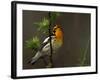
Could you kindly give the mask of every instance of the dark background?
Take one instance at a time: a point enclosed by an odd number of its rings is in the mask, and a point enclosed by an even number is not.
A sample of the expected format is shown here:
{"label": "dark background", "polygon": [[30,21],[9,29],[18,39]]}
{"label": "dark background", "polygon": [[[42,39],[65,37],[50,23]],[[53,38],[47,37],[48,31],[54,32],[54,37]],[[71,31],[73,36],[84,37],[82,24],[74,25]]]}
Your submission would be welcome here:
{"label": "dark background", "polygon": [[[64,43],[62,47],[61,47],[57,53],[53,54],[53,60],[54,66],[55,68],[60,67],[70,67],[85,66],[89,66],[91,65],[90,62],[91,64],[90,57],[91,59],[90,54],[91,56],[90,51],[90,19],[91,21],[90,16],[90,14],[80,13],[67,13],[67,12],[65,13],[61,12],[59,18],[58,16],[54,23],[52,23],[52,27],[56,24],[60,24],[62,26],[64,33]],[[41,61],[41,59],[36,62],[36,64],[32,65],[27,63],[29,59],[33,57],[33,55],[34,55],[30,49],[26,48],[25,44],[25,40],[26,41],[33,38],[35,34],[37,28],[34,24],[34,22],[38,22],[41,21],[42,18],[47,17],[48,17],[48,12],[36,11],[30,11],[24,10],[23,13],[23,69],[30,69],[41,68],[45,68],[45,64],[44,63],[42,59]],[[41,43],[43,41],[46,36],[41,34],[40,32],[41,36],[40,35],[41,39]],[[83,58],[84,60],[84,64],[82,64]]]}

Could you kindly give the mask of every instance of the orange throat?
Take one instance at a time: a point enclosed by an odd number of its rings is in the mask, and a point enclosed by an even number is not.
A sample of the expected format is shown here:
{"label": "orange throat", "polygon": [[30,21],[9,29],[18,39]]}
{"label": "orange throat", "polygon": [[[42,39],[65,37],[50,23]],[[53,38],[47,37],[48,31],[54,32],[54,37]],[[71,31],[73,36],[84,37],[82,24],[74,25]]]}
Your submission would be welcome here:
{"label": "orange throat", "polygon": [[63,33],[61,29],[58,29],[55,33],[57,41],[59,41],[63,43]]}

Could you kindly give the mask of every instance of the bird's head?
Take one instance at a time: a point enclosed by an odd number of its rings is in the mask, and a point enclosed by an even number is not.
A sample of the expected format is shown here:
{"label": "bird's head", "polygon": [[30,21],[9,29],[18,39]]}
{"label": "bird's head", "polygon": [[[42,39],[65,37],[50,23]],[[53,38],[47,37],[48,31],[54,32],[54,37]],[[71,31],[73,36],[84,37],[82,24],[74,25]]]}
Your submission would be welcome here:
{"label": "bird's head", "polygon": [[55,35],[58,40],[63,40],[63,34],[62,27],[60,25],[56,25],[55,27],[54,25],[53,32],[54,36]]}

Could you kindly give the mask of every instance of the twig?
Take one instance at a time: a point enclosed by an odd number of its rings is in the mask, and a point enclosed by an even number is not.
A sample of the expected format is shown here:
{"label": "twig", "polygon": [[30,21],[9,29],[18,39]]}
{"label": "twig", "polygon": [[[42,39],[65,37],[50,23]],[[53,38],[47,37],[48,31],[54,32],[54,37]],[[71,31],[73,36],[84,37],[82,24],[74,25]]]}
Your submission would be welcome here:
{"label": "twig", "polygon": [[[50,43],[50,54],[51,52],[50,58],[51,64],[53,64],[52,57],[53,50],[52,46],[52,42],[51,33],[52,35],[51,30],[51,13],[49,11],[49,21],[50,19],[49,24],[49,31]],[[52,65],[51,67],[53,67]]]}

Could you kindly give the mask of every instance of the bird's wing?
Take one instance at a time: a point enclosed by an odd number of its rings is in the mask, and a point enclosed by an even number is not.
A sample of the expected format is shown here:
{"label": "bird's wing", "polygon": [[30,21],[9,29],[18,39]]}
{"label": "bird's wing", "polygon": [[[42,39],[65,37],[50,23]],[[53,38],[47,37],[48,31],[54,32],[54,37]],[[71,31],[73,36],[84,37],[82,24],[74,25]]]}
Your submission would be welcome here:
{"label": "bird's wing", "polygon": [[[50,39],[50,37],[47,37],[43,42],[43,43],[47,43]],[[51,36],[51,39],[54,39],[55,37],[56,36]]]}
{"label": "bird's wing", "polygon": [[[41,51],[43,48],[44,47],[50,42],[50,37],[47,37],[43,42],[39,50]],[[56,36],[51,36],[52,41],[55,37]]]}
{"label": "bird's wing", "polygon": [[34,64],[42,55],[40,51],[39,50],[33,58],[32,56],[32,58],[29,62],[29,63]]}
{"label": "bird's wing", "polygon": [[43,42],[44,43],[48,42],[48,41],[50,38],[51,37],[47,37]]}

